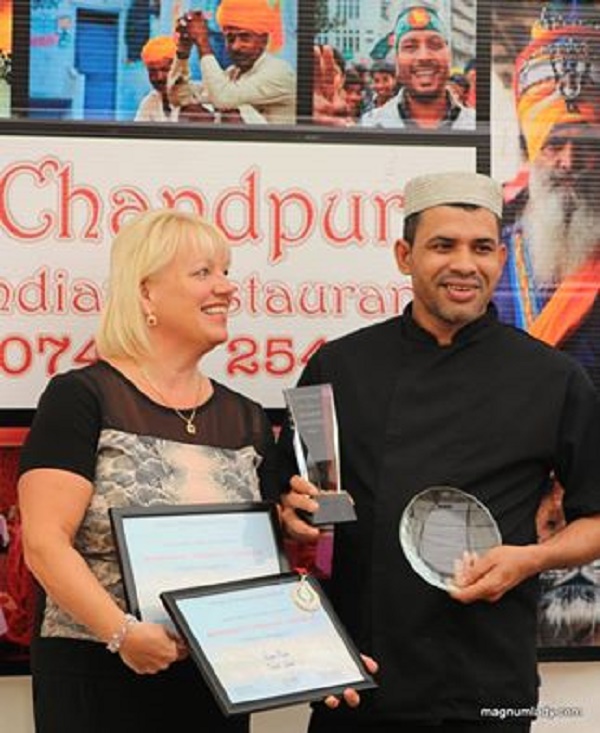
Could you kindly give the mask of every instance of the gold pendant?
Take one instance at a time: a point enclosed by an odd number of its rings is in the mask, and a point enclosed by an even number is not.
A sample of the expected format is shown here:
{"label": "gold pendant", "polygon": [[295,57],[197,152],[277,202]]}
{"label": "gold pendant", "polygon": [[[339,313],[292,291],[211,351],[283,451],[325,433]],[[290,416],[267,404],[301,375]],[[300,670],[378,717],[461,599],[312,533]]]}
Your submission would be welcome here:
{"label": "gold pendant", "polygon": [[192,423],[187,421],[186,425],[186,429],[187,433],[191,435],[195,435],[197,431],[196,426]]}

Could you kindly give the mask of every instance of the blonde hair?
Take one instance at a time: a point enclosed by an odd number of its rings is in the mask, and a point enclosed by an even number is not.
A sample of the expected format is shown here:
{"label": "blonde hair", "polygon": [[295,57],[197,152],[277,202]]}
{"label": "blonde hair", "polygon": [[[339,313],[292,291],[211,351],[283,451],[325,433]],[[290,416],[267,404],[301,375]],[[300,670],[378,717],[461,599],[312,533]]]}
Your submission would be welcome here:
{"label": "blonde hair", "polygon": [[104,358],[138,358],[149,353],[148,327],[141,300],[141,285],[149,278],[171,263],[182,248],[197,247],[205,255],[212,259],[217,258],[229,259],[230,250],[229,245],[223,234],[213,225],[197,215],[169,209],[159,209],[143,213],[122,227],[113,242],[111,252],[108,297],[102,312],[99,326],[96,336],[96,345],[99,355]]}

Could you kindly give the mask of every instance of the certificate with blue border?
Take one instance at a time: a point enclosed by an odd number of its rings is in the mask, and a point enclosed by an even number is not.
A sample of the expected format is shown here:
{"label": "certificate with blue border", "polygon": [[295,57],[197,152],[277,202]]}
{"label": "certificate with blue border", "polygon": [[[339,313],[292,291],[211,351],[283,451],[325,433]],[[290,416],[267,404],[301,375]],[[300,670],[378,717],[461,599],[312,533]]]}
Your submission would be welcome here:
{"label": "certificate with blue border", "polygon": [[[331,694],[340,694],[349,687],[360,690],[377,686],[316,580],[289,573],[273,576],[223,584],[216,586],[164,592],[160,595],[178,631],[188,644],[191,656],[198,666],[224,714],[246,713],[308,701],[321,700]],[[298,602],[298,591],[302,582],[318,602],[309,608]]]}
{"label": "certificate with blue border", "polygon": [[267,502],[249,503],[110,508],[110,517],[124,584],[125,596],[129,611],[144,621],[171,624],[160,599],[160,592],[271,575],[288,571],[289,565],[285,555],[275,505]]}

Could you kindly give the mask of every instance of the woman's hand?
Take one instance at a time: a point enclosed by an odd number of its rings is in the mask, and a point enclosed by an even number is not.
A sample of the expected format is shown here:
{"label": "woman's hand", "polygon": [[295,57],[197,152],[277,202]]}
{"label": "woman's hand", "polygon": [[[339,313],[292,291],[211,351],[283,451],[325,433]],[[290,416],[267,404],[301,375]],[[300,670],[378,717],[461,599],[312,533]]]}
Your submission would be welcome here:
{"label": "woman's hand", "polygon": [[159,624],[144,622],[140,622],[130,626],[120,647],[119,654],[126,665],[139,674],[155,674],[165,670],[174,662],[185,657],[188,651],[177,635]]}

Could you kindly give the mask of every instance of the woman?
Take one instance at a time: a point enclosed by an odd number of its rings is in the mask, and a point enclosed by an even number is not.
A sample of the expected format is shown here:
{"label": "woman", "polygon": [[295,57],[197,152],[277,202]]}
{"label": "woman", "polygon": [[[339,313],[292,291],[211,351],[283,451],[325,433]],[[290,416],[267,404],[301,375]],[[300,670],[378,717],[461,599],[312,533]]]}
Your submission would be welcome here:
{"label": "woman", "polygon": [[198,217],[169,210],[146,212],[124,227],[114,241],[111,258],[109,293],[96,340],[100,359],[95,365],[54,377],[41,398],[32,429],[22,455],[19,493],[26,561],[45,592],[31,649],[36,733],[149,733],[169,730],[248,731],[248,717],[224,718],[177,638],[161,625],[136,621],[125,615],[122,585],[109,524],[108,508],[114,506],[257,500],[276,497],[273,462],[273,441],[269,423],[261,407],[204,375],[197,367],[202,357],[227,339],[227,315],[234,289],[228,278],[229,247],[218,230]]}

